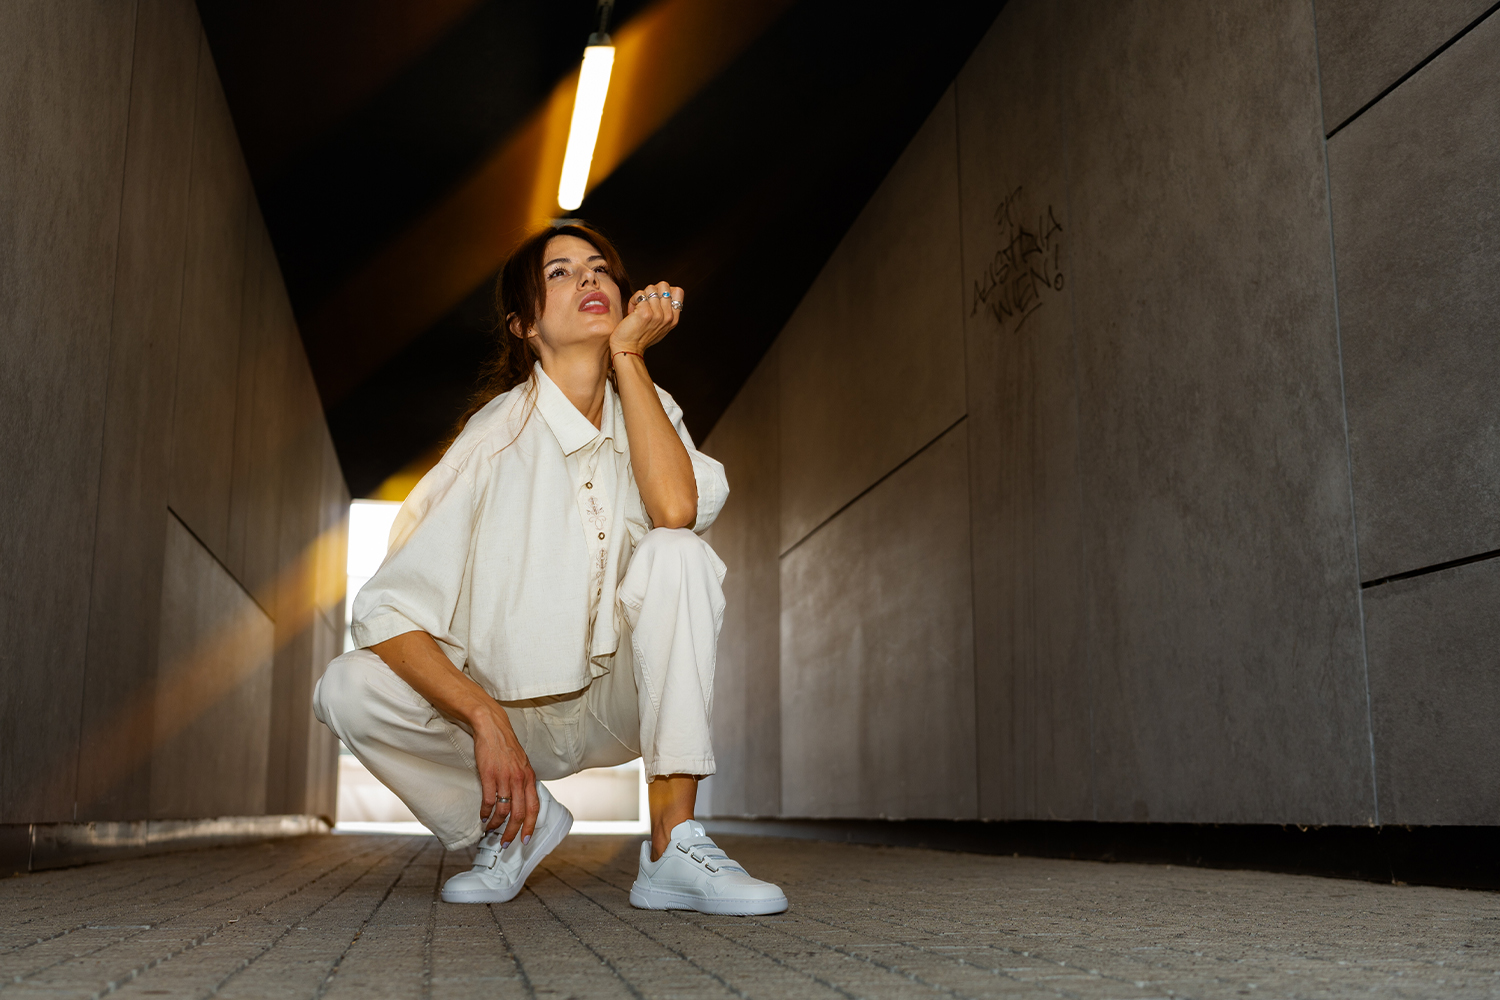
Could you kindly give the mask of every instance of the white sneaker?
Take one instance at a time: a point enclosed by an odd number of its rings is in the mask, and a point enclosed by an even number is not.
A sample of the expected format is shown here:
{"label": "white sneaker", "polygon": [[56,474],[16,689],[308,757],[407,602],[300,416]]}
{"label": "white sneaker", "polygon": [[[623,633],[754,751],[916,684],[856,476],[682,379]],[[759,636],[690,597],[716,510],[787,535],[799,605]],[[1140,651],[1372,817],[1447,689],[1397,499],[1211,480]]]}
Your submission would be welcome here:
{"label": "white sneaker", "polygon": [[555,800],[538,781],[539,813],[530,844],[523,844],[519,836],[502,851],[501,842],[503,827],[487,834],[480,840],[472,870],[452,876],[444,885],[441,895],[443,901],[453,903],[503,903],[519,894],[527,878],[545,856],[560,844],[570,830],[574,819],[570,811]]}
{"label": "white sneaker", "polygon": [[742,867],[732,860],[708,837],[700,823],[688,819],[672,829],[670,843],[660,859],[653,863],[650,859],[650,841],[642,842],[638,877],[631,888],[630,901],[633,906],[645,909],[688,909],[711,914],[738,915],[758,915],[780,913],[788,908],[787,899],[779,886],[750,877]]}

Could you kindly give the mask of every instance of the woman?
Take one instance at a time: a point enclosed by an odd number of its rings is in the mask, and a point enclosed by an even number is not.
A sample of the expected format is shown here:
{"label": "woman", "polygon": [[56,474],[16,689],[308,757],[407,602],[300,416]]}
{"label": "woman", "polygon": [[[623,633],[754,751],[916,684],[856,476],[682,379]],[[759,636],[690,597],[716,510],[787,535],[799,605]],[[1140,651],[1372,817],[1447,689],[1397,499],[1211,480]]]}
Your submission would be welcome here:
{"label": "woman", "polygon": [[675,402],[649,378],[642,354],[676,327],[684,292],[662,281],[621,299],[628,280],[614,247],[587,226],[549,227],[520,244],[502,269],[496,292],[501,342],[478,407],[440,462],[413,490],[392,528],[390,554],[354,601],[352,633],[360,648],[333,660],[315,691],[315,714],[452,850],[479,843],[473,869],[448,879],[441,895],[449,902],[503,902],[517,895],[531,871],[567,834],[573,818],[537,781],[642,757],[648,781],[652,840],[644,843],[630,902],[639,907],[739,914],[780,912],[788,905],[779,887],[752,878],[715,846],[692,817],[698,780],[714,772],[710,720],[715,651],[723,607],[723,564],[697,533],[710,527],[729,492],[721,464],[695,450]]}

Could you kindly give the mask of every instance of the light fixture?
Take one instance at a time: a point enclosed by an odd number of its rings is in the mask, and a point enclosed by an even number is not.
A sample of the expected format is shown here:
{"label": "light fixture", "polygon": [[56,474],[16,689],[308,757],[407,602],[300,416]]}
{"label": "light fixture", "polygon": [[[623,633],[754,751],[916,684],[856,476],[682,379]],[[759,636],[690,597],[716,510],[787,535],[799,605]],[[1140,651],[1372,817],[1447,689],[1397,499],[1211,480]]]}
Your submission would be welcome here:
{"label": "light fixture", "polygon": [[614,48],[606,30],[613,0],[598,0],[598,30],[590,35],[583,57],[559,187],[558,203],[562,209],[570,211],[580,206],[584,197],[610,79],[614,57]]}

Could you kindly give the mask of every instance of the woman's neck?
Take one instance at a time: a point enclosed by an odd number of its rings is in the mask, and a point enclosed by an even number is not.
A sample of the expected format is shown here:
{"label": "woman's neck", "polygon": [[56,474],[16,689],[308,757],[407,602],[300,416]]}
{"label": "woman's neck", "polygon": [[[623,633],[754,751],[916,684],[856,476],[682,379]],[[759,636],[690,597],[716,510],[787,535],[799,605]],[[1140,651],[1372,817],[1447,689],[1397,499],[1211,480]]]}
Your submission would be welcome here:
{"label": "woman's neck", "polygon": [[572,350],[560,351],[540,351],[543,370],[552,381],[587,419],[597,428],[601,425],[609,365],[606,345],[580,345]]}

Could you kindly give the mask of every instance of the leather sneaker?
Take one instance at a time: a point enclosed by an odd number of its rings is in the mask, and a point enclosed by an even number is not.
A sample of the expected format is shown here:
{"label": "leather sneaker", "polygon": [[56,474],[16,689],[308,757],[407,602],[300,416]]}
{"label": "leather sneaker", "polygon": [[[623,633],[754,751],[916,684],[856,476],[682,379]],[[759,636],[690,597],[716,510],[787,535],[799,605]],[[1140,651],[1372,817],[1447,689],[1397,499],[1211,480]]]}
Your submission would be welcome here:
{"label": "leather sneaker", "polygon": [[472,869],[453,876],[445,883],[441,895],[442,901],[454,903],[503,903],[519,894],[527,878],[545,856],[558,846],[570,830],[574,819],[570,811],[555,800],[538,781],[539,813],[530,844],[523,844],[519,836],[502,850],[500,840],[504,827],[493,831],[480,838]]}
{"label": "leather sneaker", "polygon": [[631,888],[630,901],[633,906],[645,909],[688,909],[711,914],[736,915],[759,915],[779,913],[788,908],[787,898],[778,886],[752,877],[709,838],[700,823],[688,819],[671,830],[671,841],[660,859],[655,862],[650,861],[650,841],[642,842],[638,877]]}

